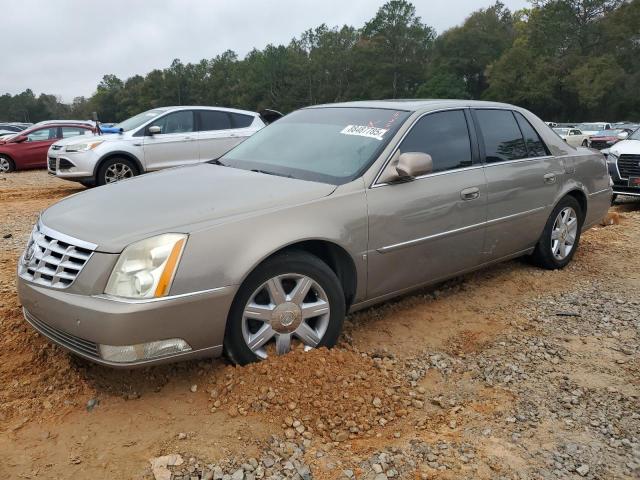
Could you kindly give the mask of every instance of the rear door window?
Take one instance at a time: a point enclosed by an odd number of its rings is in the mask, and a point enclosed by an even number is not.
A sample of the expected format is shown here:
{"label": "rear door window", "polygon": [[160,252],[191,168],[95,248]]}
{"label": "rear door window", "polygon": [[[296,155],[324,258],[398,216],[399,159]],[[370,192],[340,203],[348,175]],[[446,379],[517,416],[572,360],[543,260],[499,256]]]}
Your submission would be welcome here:
{"label": "rear door window", "polygon": [[508,110],[490,109],[477,109],[475,112],[478,121],[485,150],[485,158],[487,163],[495,163],[499,162],[526,158],[528,155],[526,145],[520,129],[512,112]]}
{"label": "rear door window", "polygon": [[199,118],[199,131],[207,131],[226,130],[232,128],[230,116],[228,112],[215,110],[198,110]]}
{"label": "rear door window", "polygon": [[401,153],[414,152],[428,153],[433,159],[433,173],[471,166],[472,162],[472,154],[468,127],[463,109],[429,114],[419,119],[401,143],[399,148]]}
{"label": "rear door window", "polygon": [[528,158],[548,156],[548,152],[546,146],[536,131],[526,118],[520,112],[514,112],[515,116],[524,138],[527,149]]}
{"label": "rear door window", "polygon": [[61,127],[62,138],[66,138],[81,135],[83,135],[88,132],[88,130],[83,128],[77,127]]}

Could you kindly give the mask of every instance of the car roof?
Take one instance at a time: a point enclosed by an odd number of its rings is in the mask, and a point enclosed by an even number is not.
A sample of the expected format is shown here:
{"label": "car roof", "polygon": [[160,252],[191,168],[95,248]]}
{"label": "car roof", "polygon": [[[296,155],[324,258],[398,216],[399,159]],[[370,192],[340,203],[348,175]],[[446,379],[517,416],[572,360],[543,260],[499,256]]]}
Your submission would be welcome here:
{"label": "car roof", "polygon": [[388,99],[384,100],[356,101],[311,106],[306,108],[325,108],[338,107],[345,108],[349,107],[354,108],[374,108],[398,110],[411,112],[439,108],[461,107],[518,108],[513,105],[498,102],[450,99]]}
{"label": "car roof", "polygon": [[184,106],[172,106],[160,107],[152,109],[153,110],[173,111],[174,110],[196,109],[213,110],[224,111],[233,113],[237,113],[254,116],[258,116],[258,113],[251,111],[239,109],[223,107],[213,106],[182,105]]}

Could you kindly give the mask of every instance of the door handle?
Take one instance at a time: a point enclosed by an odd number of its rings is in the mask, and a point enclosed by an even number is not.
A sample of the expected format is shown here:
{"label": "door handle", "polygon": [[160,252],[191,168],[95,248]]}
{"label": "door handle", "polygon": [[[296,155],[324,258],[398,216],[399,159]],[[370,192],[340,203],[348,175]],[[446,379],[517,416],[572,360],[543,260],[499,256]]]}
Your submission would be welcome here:
{"label": "door handle", "polygon": [[479,198],[480,192],[479,188],[475,187],[471,187],[463,190],[460,193],[462,200],[471,200]]}
{"label": "door handle", "polygon": [[543,178],[545,183],[550,184],[554,184],[556,181],[556,174],[554,173],[548,173],[543,176]]}

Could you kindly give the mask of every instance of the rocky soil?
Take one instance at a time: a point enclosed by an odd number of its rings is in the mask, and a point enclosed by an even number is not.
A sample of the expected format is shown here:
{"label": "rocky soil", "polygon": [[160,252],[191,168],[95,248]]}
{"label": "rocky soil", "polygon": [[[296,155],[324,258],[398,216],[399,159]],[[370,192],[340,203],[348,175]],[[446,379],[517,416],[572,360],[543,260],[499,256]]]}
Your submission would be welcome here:
{"label": "rocky soil", "polygon": [[624,200],[613,208],[621,224],[595,228],[584,234],[575,262],[561,272],[541,271],[520,260],[502,264],[348,317],[339,347],[331,350],[300,351],[248,367],[233,367],[220,360],[194,362],[130,371],[113,371],[75,359],[31,330],[21,318],[14,282],[15,263],[39,211],[57,199],[83,189],[36,171],[0,176],[0,472],[11,478],[119,478],[200,480],[307,479],[607,479],[640,478],[640,262],[640,201]]}

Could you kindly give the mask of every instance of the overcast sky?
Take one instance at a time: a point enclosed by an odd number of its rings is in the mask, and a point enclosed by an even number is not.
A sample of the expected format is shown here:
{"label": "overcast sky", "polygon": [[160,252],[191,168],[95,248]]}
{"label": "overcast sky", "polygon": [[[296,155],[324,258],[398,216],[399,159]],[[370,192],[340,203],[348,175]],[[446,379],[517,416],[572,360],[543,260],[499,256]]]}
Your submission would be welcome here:
{"label": "overcast sky", "polygon": [[[228,49],[234,50],[241,58],[254,47],[261,48],[270,43],[285,44],[305,30],[325,23],[330,26],[346,24],[359,27],[374,16],[385,0],[323,0],[317,1],[295,0],[95,0],[24,0],[4,5],[1,15],[3,44],[0,71],[0,93],[16,94],[30,87],[37,95],[43,92],[61,96],[64,101],[71,101],[75,96],[92,94],[103,75],[114,74],[123,80],[134,74],[144,74],[155,68],[166,68],[175,57],[186,63],[214,57]],[[438,33],[460,23],[474,10],[494,4],[494,0],[414,0],[417,11],[423,22],[435,28]],[[502,0],[512,10],[527,6],[526,0]]]}

